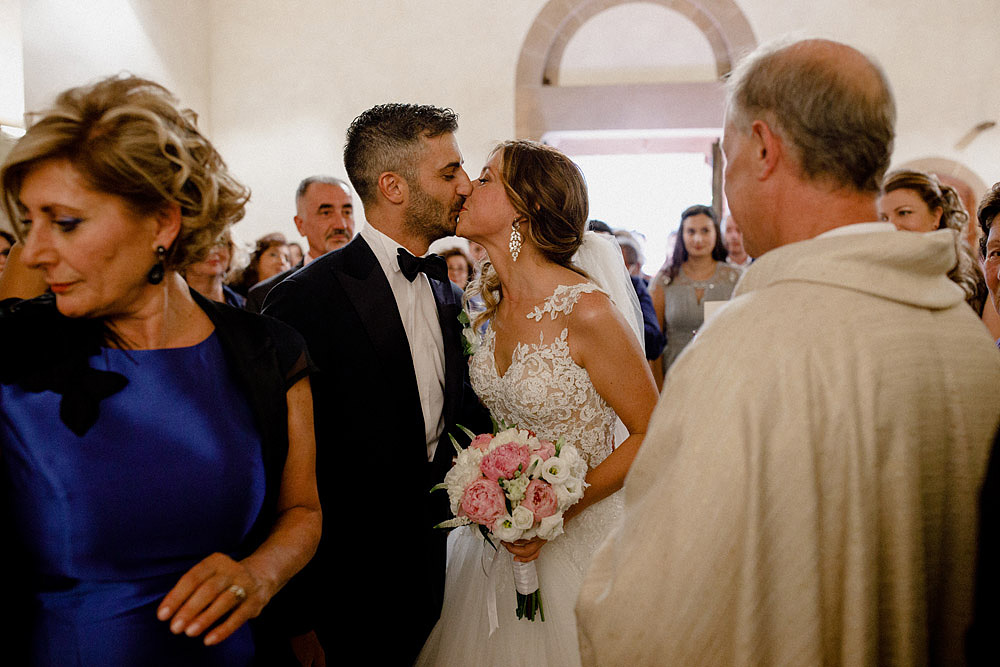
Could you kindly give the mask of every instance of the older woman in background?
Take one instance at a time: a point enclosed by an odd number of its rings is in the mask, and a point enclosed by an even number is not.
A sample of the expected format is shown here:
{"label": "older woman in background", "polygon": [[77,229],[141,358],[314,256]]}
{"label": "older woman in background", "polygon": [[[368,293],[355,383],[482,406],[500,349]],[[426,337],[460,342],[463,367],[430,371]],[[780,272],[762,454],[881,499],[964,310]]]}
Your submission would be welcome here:
{"label": "older woman in background", "polygon": [[319,538],[320,516],[315,480],[309,363],[300,336],[280,323],[216,304],[191,291],[179,275],[211,247],[226,226],[241,219],[248,192],[230,176],[220,156],[168,91],[149,80],[117,77],[64,92],[13,148],[0,170],[3,204],[24,242],[21,263],[42,278],[50,291],[36,299],[4,301],[0,310],[0,338],[19,354],[0,368],[0,480],[12,520],[4,547],[23,550],[31,604],[16,610],[27,618],[30,662],[57,665],[249,665],[256,643],[247,624],[312,556]]}
{"label": "older woman in background", "polygon": [[441,257],[445,259],[448,267],[448,272],[449,280],[457,285],[464,290],[474,275],[475,268],[472,261],[469,257],[462,249],[456,247],[447,250],[441,253]]}
{"label": "older woman in background", "polygon": [[202,295],[217,302],[224,303],[239,308],[243,308],[246,299],[223,282],[231,268],[235,247],[230,231],[226,229],[208,250],[204,258],[192,264],[184,270],[183,275],[188,284]]}
{"label": "older woman in background", "polygon": [[273,233],[263,236],[257,240],[248,265],[242,271],[229,285],[245,298],[251,287],[260,282],[288,270],[292,267],[287,241],[282,233]]}
{"label": "older woman in background", "polygon": [[880,219],[893,223],[898,230],[917,232],[928,232],[940,229],[952,229],[959,233],[956,238],[958,263],[949,274],[950,278],[964,290],[967,302],[980,317],[988,297],[985,280],[977,267],[974,254],[964,241],[961,234],[969,218],[956,189],[940,182],[933,174],[912,170],[899,170],[889,173],[884,179],[878,205]]}

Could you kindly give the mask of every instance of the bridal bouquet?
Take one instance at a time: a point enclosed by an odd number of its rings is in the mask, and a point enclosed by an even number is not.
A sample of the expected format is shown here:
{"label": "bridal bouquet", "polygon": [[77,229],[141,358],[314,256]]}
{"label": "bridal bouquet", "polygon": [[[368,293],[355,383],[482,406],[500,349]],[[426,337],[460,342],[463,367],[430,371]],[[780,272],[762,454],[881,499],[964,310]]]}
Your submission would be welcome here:
{"label": "bridal bouquet", "polygon": [[[563,513],[583,496],[588,465],[576,448],[559,439],[554,443],[540,439],[531,431],[514,427],[491,434],[477,435],[462,429],[473,440],[465,450],[451,437],[457,452],[457,460],[442,482],[431,490],[447,489],[454,518],[441,523],[436,527],[449,528],[475,524],[495,549],[497,540],[509,542],[537,537],[549,541],[563,533]],[[514,561],[514,574],[517,591],[517,617],[534,621],[536,611],[544,622],[544,617],[534,562],[522,563]]]}

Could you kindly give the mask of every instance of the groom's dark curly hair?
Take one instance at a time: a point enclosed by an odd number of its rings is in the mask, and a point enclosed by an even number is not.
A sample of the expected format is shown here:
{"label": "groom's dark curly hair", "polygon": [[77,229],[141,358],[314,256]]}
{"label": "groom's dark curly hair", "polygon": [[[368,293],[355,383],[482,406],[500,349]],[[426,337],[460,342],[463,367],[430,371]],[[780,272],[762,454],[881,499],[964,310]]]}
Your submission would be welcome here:
{"label": "groom's dark curly hair", "polygon": [[344,150],[344,163],[349,178],[365,207],[375,202],[378,178],[383,172],[397,172],[409,181],[416,175],[416,165],[419,159],[421,138],[432,138],[457,131],[457,115],[453,110],[426,105],[391,103],[372,107],[354,119],[347,132],[347,138]]}

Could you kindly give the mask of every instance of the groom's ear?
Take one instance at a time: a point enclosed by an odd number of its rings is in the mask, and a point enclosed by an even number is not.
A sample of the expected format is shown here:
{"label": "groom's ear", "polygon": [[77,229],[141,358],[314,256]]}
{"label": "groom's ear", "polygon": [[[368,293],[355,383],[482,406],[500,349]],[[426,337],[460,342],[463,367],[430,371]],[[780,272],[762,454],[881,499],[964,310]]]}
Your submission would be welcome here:
{"label": "groom's ear", "polygon": [[378,183],[378,188],[383,197],[393,204],[400,205],[404,203],[408,197],[408,185],[405,179],[393,172],[384,172],[379,176]]}

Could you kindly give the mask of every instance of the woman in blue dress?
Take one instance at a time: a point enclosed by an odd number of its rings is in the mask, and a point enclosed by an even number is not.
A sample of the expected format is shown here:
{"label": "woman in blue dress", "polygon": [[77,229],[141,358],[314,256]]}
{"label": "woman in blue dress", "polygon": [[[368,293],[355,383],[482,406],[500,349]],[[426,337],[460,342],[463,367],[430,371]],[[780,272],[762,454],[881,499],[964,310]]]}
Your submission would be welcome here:
{"label": "woman in blue dress", "polygon": [[309,361],[300,337],[282,324],[206,300],[189,289],[179,272],[202,257],[228,225],[241,219],[248,192],[230,176],[221,158],[169,92],[155,83],[131,77],[113,77],[88,87],[67,90],[14,147],[0,170],[4,206],[24,245],[3,278],[15,282],[21,297],[45,291],[39,298],[3,301],[0,311],[0,344],[11,353],[0,370],[0,479],[13,542],[23,559],[22,583],[30,600],[24,610],[28,660],[37,665],[247,665],[259,651],[249,624],[314,553],[320,534],[320,513],[315,480]]}

